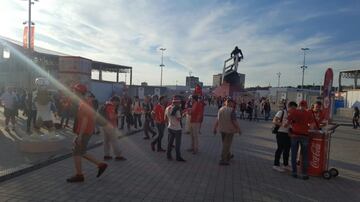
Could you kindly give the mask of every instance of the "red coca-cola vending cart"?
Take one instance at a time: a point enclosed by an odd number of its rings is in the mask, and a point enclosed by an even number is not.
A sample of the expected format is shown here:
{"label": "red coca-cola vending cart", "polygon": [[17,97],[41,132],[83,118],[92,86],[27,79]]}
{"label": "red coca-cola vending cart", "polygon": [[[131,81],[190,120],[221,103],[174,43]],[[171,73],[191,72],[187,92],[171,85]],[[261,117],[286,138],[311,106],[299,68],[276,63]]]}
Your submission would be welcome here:
{"label": "red coca-cola vending cart", "polygon": [[321,176],[327,179],[338,176],[339,174],[338,170],[334,168],[329,168],[330,151],[331,145],[331,136],[334,132],[338,125],[333,125],[324,131],[318,130],[313,130],[309,131],[310,133],[310,139],[308,149],[308,161],[309,159],[308,168],[308,174],[311,176]]}

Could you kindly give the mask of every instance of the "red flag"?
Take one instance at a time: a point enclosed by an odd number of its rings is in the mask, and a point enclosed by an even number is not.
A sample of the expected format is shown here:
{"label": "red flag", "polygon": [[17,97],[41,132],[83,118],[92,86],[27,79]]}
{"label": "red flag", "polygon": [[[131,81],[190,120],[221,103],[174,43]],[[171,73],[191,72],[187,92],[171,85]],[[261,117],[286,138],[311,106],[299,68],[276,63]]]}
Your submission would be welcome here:
{"label": "red flag", "polygon": [[[24,27],[23,40],[23,46],[24,48],[28,48],[28,26],[26,26]],[[32,26],[31,29],[31,37],[30,35],[31,39],[30,44],[31,49],[34,49],[34,26]]]}

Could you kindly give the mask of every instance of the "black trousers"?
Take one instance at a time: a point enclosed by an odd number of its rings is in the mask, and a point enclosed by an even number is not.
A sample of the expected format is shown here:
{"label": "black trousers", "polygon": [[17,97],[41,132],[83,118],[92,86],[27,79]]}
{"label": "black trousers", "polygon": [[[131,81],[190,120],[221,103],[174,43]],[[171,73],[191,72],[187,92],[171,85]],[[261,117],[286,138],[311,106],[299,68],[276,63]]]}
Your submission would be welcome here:
{"label": "black trousers", "polygon": [[275,153],[274,165],[276,166],[280,166],[280,162],[281,154],[283,157],[283,162],[284,166],[287,166],[289,161],[289,156],[291,144],[291,140],[288,134],[289,133],[279,132],[276,135],[277,145],[277,149]]}
{"label": "black trousers", "polygon": [[141,115],[141,114],[134,114],[134,126],[136,129],[138,124],[140,128],[141,126],[142,128]]}
{"label": "black trousers", "polygon": [[171,157],[172,150],[172,146],[175,139],[175,145],[176,157],[177,159],[181,158],[181,154],[180,150],[181,146],[181,138],[182,134],[181,130],[173,130],[169,128],[168,131],[169,139],[167,151],[167,156],[170,157]]}
{"label": "black trousers", "polygon": [[156,133],[150,126],[150,124],[151,120],[150,120],[146,118],[145,117],[144,128],[143,126],[144,132],[146,137],[150,137],[149,134],[149,132],[153,134],[154,136]]}
{"label": "black trousers", "polygon": [[124,127],[125,120],[126,118],[127,129],[130,129],[130,126],[132,121],[131,118],[132,120],[131,114],[124,114],[126,115],[122,115],[121,118],[121,124],[120,128],[123,129]]}
{"label": "black trousers", "polygon": [[358,128],[359,126],[359,122],[357,117],[353,117],[353,121],[352,119],[353,124],[353,128]]}
{"label": "black trousers", "polygon": [[35,125],[37,113],[37,110],[29,110],[27,113],[27,132],[30,132],[31,128],[31,121],[33,124],[34,127]]}
{"label": "black trousers", "polygon": [[157,143],[157,148],[158,150],[162,149],[162,139],[164,135],[165,125],[165,123],[156,123],[156,126],[158,131],[158,135],[152,143],[152,144],[156,145]]}

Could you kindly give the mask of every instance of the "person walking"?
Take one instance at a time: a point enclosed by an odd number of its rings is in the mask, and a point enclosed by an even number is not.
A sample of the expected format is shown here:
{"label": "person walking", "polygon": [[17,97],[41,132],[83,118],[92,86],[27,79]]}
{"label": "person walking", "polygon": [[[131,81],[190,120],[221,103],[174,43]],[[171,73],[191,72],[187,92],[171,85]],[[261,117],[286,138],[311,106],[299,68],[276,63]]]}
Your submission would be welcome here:
{"label": "person walking", "polygon": [[235,133],[239,133],[240,136],[241,134],[241,130],[239,124],[236,119],[235,106],[234,107],[235,103],[231,98],[227,98],[227,99],[224,106],[218,111],[217,119],[215,123],[213,131],[213,132],[215,136],[218,130],[221,134],[222,142],[223,147],[222,148],[221,159],[219,163],[220,165],[224,165],[225,166],[230,164],[229,161],[234,157],[231,153],[231,147],[233,139],[233,137]]}
{"label": "person walking", "polygon": [[133,105],[132,106],[133,115],[134,119],[134,128],[137,129],[138,124],[140,129],[142,126],[141,117],[142,113],[142,109],[140,101],[138,96],[135,96]]}
{"label": "person walking", "polygon": [[291,127],[290,138],[291,136],[291,153],[292,175],[294,178],[298,178],[297,171],[297,158],[299,146],[301,147],[302,167],[302,179],[306,180],[310,178],[307,176],[308,163],[308,159],[309,131],[310,127],[309,127],[313,120],[311,113],[307,109],[307,103],[304,99],[300,103],[300,109],[293,109],[288,111],[288,123]]}
{"label": "person walking", "polygon": [[353,124],[353,128],[356,129],[359,127],[359,122],[360,112],[358,107],[356,106],[355,105],[354,110],[352,122]]}
{"label": "person walking", "polygon": [[164,152],[167,151],[162,148],[162,139],[164,135],[164,131],[166,126],[165,119],[165,110],[167,101],[165,96],[160,96],[159,101],[160,102],[156,105],[151,113],[152,113],[152,117],[154,117],[154,121],[158,131],[158,135],[151,143],[151,147],[154,152],[157,145],[157,151],[160,152]]}
{"label": "person walking", "polygon": [[181,102],[180,98],[176,96],[175,95],[172,101],[172,104],[168,106],[165,110],[165,118],[168,124],[169,139],[167,151],[167,158],[168,160],[172,160],[172,146],[175,139],[176,160],[181,162],[185,162],[181,155],[181,141],[182,131],[181,124],[180,124],[182,116],[181,111],[181,105],[180,107]]}
{"label": "person walking", "polygon": [[[273,119],[273,124],[277,126],[278,126],[278,130],[275,135],[276,135],[277,148],[275,152],[274,162],[273,169],[280,172],[284,172],[286,170],[291,170],[291,167],[289,165],[289,157],[291,144],[291,140],[289,134],[289,126],[287,123],[288,112],[285,103],[281,103],[279,107],[279,111],[278,111]],[[292,110],[296,109],[297,105],[295,102],[289,102],[288,107],[291,111]],[[283,160],[283,167],[280,166],[280,160],[282,154]]]}
{"label": "person walking", "polygon": [[17,109],[16,108],[17,98],[15,94],[13,93],[13,89],[10,87],[8,87],[6,91],[6,92],[3,93],[0,98],[2,106],[4,107],[5,125],[5,130],[9,131],[9,122],[11,122],[12,126],[12,130],[15,130],[16,121],[15,118]]}
{"label": "person walking", "polygon": [[84,158],[92,163],[97,166],[98,172],[96,177],[100,177],[106,169],[108,167],[107,164],[98,160],[90,154],[87,154],[87,146],[92,135],[94,131],[95,125],[94,127],[95,119],[95,113],[93,109],[92,102],[91,100],[85,97],[85,95],[87,92],[87,86],[80,84],[76,84],[73,89],[79,98],[81,99],[79,103],[79,109],[77,110],[76,123],[74,129],[73,129],[76,134],[74,141],[73,155],[76,173],[75,175],[67,179],[67,182],[71,183],[80,182],[84,182],[84,176],[82,172],[82,158]]}
{"label": "person walking", "polygon": [[199,142],[198,138],[200,130],[200,127],[203,120],[203,110],[204,104],[202,100],[201,101],[197,95],[193,95],[192,98],[193,101],[192,106],[190,113],[191,113],[190,126],[191,143],[191,147],[188,151],[192,152],[193,154],[197,154],[199,149]]}
{"label": "person walking", "polygon": [[146,96],[144,100],[143,107],[142,107],[143,109],[145,118],[144,125],[143,127],[145,136],[144,139],[150,139],[149,132],[152,133],[152,137],[153,137],[157,134],[156,133],[152,128],[150,125],[151,123],[152,118],[151,115],[152,110],[150,102],[150,97],[148,96]]}
{"label": "person walking", "polygon": [[103,127],[104,135],[104,160],[110,160],[113,158],[110,154],[110,150],[112,150],[115,156],[115,160],[122,161],[126,160],[126,158],[122,156],[117,137],[118,132],[117,127],[118,129],[118,118],[117,109],[120,103],[120,99],[118,96],[114,96],[109,100],[111,101],[106,102],[103,111],[104,109],[105,115],[104,119],[105,118],[107,122]]}

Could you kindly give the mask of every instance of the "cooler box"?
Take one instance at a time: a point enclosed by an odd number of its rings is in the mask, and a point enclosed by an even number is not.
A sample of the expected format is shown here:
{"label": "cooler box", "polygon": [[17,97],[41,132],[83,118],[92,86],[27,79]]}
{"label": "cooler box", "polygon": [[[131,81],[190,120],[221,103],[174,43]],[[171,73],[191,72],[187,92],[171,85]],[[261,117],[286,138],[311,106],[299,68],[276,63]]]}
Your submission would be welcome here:
{"label": "cooler box", "polygon": [[312,133],[309,140],[308,153],[308,161],[309,159],[308,168],[308,175],[313,176],[322,176],[323,172],[328,170],[327,169],[328,154],[329,140],[329,135],[328,133],[320,134],[316,133]]}

